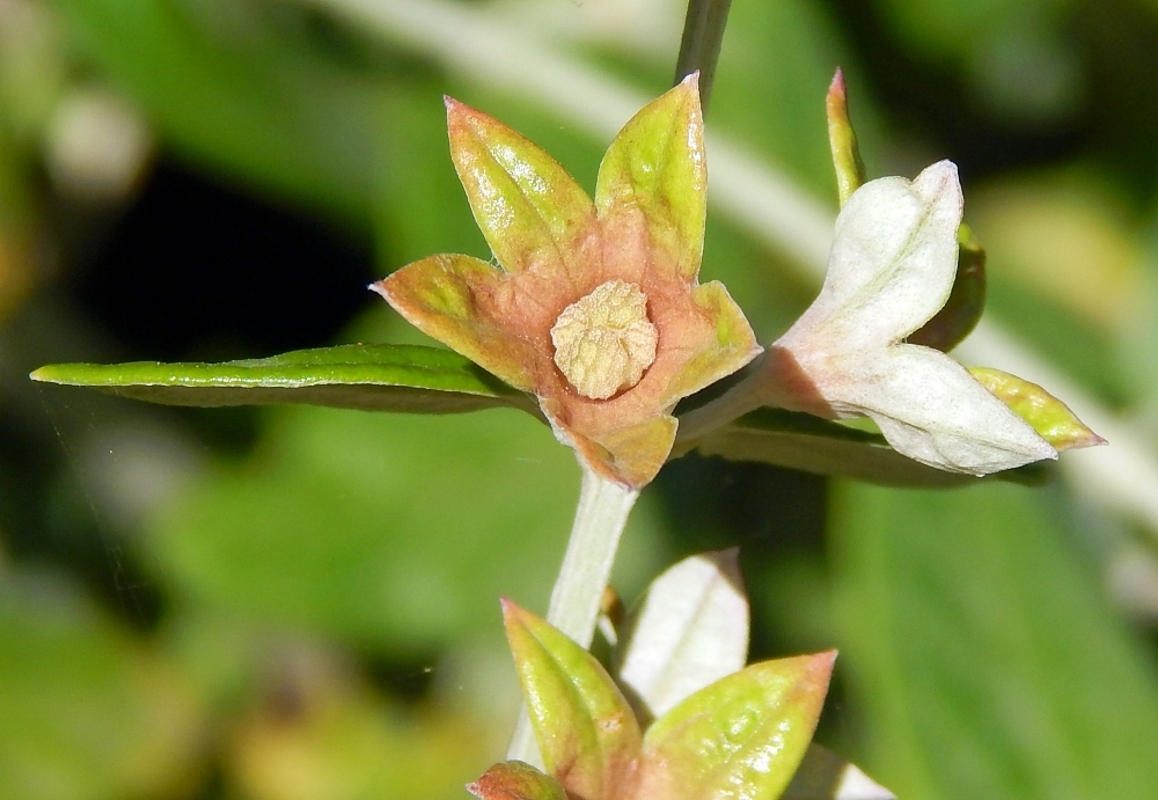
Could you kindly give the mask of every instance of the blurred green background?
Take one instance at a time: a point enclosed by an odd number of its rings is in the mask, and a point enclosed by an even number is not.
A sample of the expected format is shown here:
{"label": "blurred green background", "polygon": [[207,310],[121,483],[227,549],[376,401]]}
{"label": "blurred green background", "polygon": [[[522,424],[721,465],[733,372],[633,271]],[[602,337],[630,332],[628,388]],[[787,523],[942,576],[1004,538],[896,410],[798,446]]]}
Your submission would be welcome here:
{"label": "blurred green background", "polygon": [[[189,410],[147,406],[27,381],[28,371],[47,362],[239,358],[341,341],[420,341],[364,286],[421,255],[452,250],[488,257],[448,160],[441,93],[451,94],[506,121],[549,149],[589,188],[608,139],[551,110],[591,99],[561,87],[553,105],[483,67],[494,53],[544,53],[584,75],[649,98],[669,85],[684,11],[677,0],[310,0],[0,0],[0,800],[452,798],[503,751],[517,697],[497,613],[500,594],[542,611],[565,542],[579,471],[546,428],[509,410],[431,419],[306,409]],[[1104,453],[1079,452],[1045,489],[993,484],[941,493],[878,489],[762,466],[690,456],[667,466],[632,518],[615,583],[626,599],[680,555],[738,544],[754,607],[753,659],[838,646],[837,682],[818,737],[905,798],[1153,798],[1158,792],[1158,438],[1158,4],[1148,0],[734,0],[709,116],[709,133],[737,144],[830,214],[837,206],[822,117],[824,93],[836,65],[844,66],[869,175],[911,174],[940,157],[960,164],[970,222],[990,252],[990,315],[1027,345],[1038,364],[1079,386],[1078,415],[1114,419],[1118,436]],[[817,284],[790,246],[770,246],[725,213],[712,212],[702,277],[724,280],[767,342],[810,302]]]}

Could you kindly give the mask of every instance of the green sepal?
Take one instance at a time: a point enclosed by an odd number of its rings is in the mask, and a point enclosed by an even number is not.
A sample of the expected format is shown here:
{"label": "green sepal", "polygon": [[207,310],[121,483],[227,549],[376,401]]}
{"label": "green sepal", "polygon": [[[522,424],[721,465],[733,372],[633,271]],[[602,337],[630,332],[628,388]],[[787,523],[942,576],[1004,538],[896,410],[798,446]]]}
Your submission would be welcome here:
{"label": "green sepal", "polygon": [[706,798],[735,796],[738,789],[745,798],[777,798],[790,782],[812,738],[828,687],[836,651],[758,663],[720,680],[689,697],[649,727],[644,742],[640,786],[636,797],[642,800],[699,800]]}
{"label": "green sepal", "polygon": [[509,272],[522,272],[533,267],[563,279],[586,268],[580,241],[588,237],[595,206],[585,192],[559,163],[541,148],[494,118],[452,99],[446,98],[451,155],[478,225],[499,263]]}
{"label": "green sepal", "polygon": [[544,620],[505,599],[503,603],[504,623],[533,728],[546,769],[560,781],[570,796],[593,800],[608,800],[628,796],[643,738],[635,715],[617,686],[595,658]]}
{"label": "green sepal", "polygon": [[507,761],[494,765],[475,781],[467,785],[467,790],[481,800],[567,800],[567,793],[559,782],[530,765],[519,761]]}
{"label": "green sepal", "polygon": [[968,224],[961,223],[958,232],[958,259],[957,270],[949,298],[941,309],[919,329],[906,338],[909,343],[927,346],[946,352],[951,351],[972,332],[982,315],[985,303],[987,286],[986,263],[986,252]]}
{"label": "green sepal", "polygon": [[79,363],[46,365],[30,374],[31,379],[43,382],[94,388],[106,393],[163,404],[208,407],[246,405],[301,404],[362,410],[422,413],[456,413],[503,406],[523,408],[535,414],[534,399],[510,387],[461,356],[442,349],[411,345],[355,344],[289,352],[268,358],[217,363],[183,362],[179,363],[139,362],[106,365]]}
{"label": "green sepal", "polygon": [[993,368],[975,367],[969,369],[970,373],[991,392],[1034,428],[1036,432],[1058,451],[1101,445],[1106,442],[1087,426],[1060,400],[1052,395],[1039,385]]}
{"label": "green sepal", "polygon": [[627,123],[610,146],[600,166],[595,197],[601,219],[610,220],[628,213],[642,212],[653,248],[659,249],[669,257],[680,274],[690,280],[698,273],[703,246],[706,211],[707,172],[703,138],[703,121],[698,92],[698,73],[694,73],[649,104]]}
{"label": "green sepal", "polygon": [[723,457],[731,460],[760,462],[821,474],[857,479],[888,486],[928,488],[962,486],[989,479],[997,479],[1036,486],[1047,481],[1052,473],[1048,465],[1035,463],[982,478],[940,470],[914,461],[891,448],[880,434],[847,426],[802,413],[767,407],[750,413],[694,441],[688,449],[695,449],[704,455]]}
{"label": "green sepal", "polygon": [[838,68],[830,85],[826,98],[827,127],[831,153],[837,181],[839,203],[842,207],[850,195],[866,181],[865,169],[858,149],[857,140],[848,112],[846,87],[842,70]]}

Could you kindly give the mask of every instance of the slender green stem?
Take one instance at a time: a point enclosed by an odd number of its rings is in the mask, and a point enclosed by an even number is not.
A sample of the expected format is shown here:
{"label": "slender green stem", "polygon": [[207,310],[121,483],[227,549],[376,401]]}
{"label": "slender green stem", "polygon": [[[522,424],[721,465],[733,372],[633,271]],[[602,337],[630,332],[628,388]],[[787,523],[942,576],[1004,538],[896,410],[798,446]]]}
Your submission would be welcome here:
{"label": "slender green stem", "polygon": [[689,0],[680,51],[677,61],[675,80],[676,84],[692,72],[700,71],[699,90],[702,107],[707,110],[731,0]]}
{"label": "slender green stem", "polygon": [[[585,649],[591,645],[600,610],[603,593],[608,584],[618,545],[627,520],[639,494],[639,489],[626,489],[583,466],[581,489],[571,534],[561,569],[553,590],[546,620]],[[508,758],[537,763],[537,751],[525,709],[520,712],[520,718],[508,752]]]}

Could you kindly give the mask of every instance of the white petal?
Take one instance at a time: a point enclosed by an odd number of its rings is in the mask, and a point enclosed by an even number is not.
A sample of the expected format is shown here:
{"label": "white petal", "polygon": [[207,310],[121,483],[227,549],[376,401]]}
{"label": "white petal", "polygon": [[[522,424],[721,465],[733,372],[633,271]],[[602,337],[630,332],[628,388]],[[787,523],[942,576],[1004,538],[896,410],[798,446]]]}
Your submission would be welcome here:
{"label": "white petal", "polygon": [[972,377],[964,367],[939,351],[916,345],[899,345],[883,349],[850,353],[829,360],[826,367],[836,379],[822,382],[821,391],[835,411],[844,414],[865,414],[875,421],[892,447],[910,458],[940,469],[980,476],[1045,459],[1057,459],[1057,452],[1022,419]]}
{"label": "white petal", "polygon": [[745,667],[748,646],[749,608],[739,569],[736,548],[705,553],[685,559],[666,571],[652,583],[638,609],[634,609],[616,659],[618,665],[617,678],[643,702],[653,717],[661,716],[693,693]]}
{"label": "white petal", "polygon": [[896,800],[895,795],[874,781],[854,765],[845,761],[836,754],[813,742],[809,747],[794,777],[782,796],[780,800]]}
{"label": "white petal", "polygon": [[793,332],[857,339],[861,345],[883,346],[900,340],[924,324],[945,304],[954,282],[957,260],[957,233],[964,203],[954,163],[944,160],[927,168],[912,182],[895,176],[867,182],[851,195],[838,217],[825,282],[815,303],[793,327]]}

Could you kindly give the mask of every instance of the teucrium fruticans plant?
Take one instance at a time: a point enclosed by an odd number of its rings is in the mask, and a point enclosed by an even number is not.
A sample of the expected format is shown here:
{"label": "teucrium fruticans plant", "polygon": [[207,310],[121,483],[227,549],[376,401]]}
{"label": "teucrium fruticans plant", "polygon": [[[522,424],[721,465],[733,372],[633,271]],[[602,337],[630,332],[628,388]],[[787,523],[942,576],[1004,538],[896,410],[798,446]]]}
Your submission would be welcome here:
{"label": "teucrium fruticans plant", "polygon": [[[83,385],[159,402],[201,405],[291,402],[432,414],[514,405],[546,420],[583,466],[583,484],[570,545],[545,621],[508,603],[507,627],[547,774],[516,763],[501,764],[472,786],[481,797],[562,798],[564,790],[587,800],[705,797],[739,783],[754,797],[778,797],[805,751],[822,702],[833,653],[754,665],[717,661],[687,682],[688,649],[673,645],[651,670],[666,699],[651,709],[633,709],[601,666],[586,653],[620,534],[635,497],[669,458],[699,447],[706,452],[900,483],[935,483],[940,475],[981,476],[1056,457],[1058,450],[1100,442],[1058,401],[1033,384],[991,369],[968,370],[944,353],[964,337],[980,313],[984,286],[983,254],[962,222],[963,201],[955,165],[942,160],[910,179],[864,180],[839,76],[828,96],[829,129],[842,204],[826,279],[813,305],[763,352],[740,309],[719,282],[698,283],[706,210],[707,162],[696,77],[692,75],[638,113],[614,139],[601,165],[593,201],[551,156],[498,121],[457,101],[447,100],[452,159],[497,265],[468,255],[434,255],[403,268],[372,287],[409,321],[454,349],[351,345],[228,364],[56,365],[32,374],[38,380]],[[747,366],[747,372],[728,390],[677,418],[675,404]],[[856,416],[875,421],[883,437],[824,421]],[[643,629],[661,629],[680,604],[668,601]],[[646,659],[637,650],[618,677],[629,685]],[[658,653],[673,641],[640,634]],[[525,739],[514,744],[513,755],[534,757]]]}

